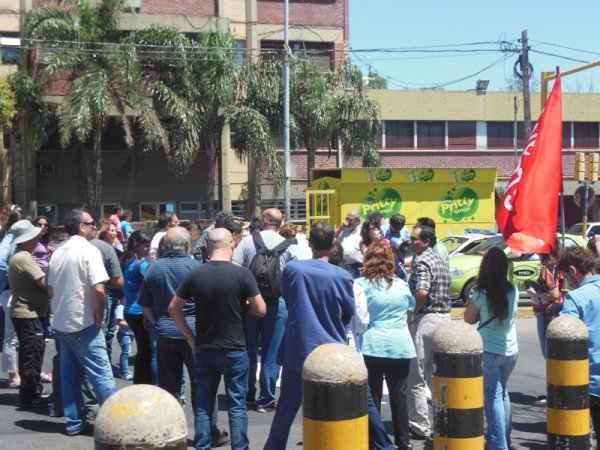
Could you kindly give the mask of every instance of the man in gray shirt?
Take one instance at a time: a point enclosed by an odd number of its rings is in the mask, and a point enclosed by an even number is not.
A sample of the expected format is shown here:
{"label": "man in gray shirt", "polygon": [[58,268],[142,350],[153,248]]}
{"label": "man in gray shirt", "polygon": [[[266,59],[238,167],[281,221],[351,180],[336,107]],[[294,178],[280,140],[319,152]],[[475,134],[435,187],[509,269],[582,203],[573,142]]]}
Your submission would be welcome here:
{"label": "man in gray shirt", "polygon": [[[287,310],[284,300],[280,298],[267,302],[267,314],[262,318],[251,316],[247,317],[247,346],[249,357],[249,373],[247,401],[249,405],[254,404],[256,389],[256,375],[259,346],[261,350],[261,369],[259,378],[260,394],[256,404],[256,411],[261,412],[274,411],[276,404],[275,398],[276,384],[279,377],[281,367],[275,360],[284,335],[287,318]],[[261,218],[262,230],[259,234],[267,249],[272,250],[285,240],[278,232],[284,216],[278,209],[270,208],[264,211]],[[236,248],[233,255],[233,262],[249,268],[257,252],[257,243],[252,234],[244,238]],[[298,245],[292,244],[282,251],[280,258],[281,273],[288,262],[298,258],[299,250]]]}

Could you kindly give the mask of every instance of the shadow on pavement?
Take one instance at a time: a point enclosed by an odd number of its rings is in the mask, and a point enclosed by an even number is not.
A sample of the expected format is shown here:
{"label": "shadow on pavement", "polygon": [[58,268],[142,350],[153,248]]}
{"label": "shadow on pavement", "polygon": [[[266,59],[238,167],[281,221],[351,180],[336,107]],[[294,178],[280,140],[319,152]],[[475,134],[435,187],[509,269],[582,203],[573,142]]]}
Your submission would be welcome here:
{"label": "shadow on pavement", "polygon": [[511,404],[512,403],[523,405],[530,406],[534,403],[533,402],[537,400],[537,397],[532,395],[526,394],[524,394],[520,392],[509,392]]}
{"label": "shadow on pavement", "polygon": [[539,450],[546,449],[547,447],[546,443],[532,442],[526,442],[524,443],[520,443],[521,447],[533,450]]}
{"label": "shadow on pavement", "polygon": [[61,434],[65,432],[65,427],[64,423],[58,423],[47,420],[36,420],[25,419],[21,420],[15,421],[15,425],[24,429],[37,432],[50,433],[57,433]]}

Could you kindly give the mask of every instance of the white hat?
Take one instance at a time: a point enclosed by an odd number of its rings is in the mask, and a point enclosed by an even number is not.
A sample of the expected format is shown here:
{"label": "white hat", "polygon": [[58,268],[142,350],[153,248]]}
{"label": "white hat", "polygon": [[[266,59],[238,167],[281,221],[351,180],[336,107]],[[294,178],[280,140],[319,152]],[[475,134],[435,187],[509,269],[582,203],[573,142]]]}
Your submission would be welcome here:
{"label": "white hat", "polygon": [[32,240],[40,234],[42,230],[41,227],[35,227],[30,221],[25,219],[26,220],[21,220],[12,225],[10,231],[13,236],[13,243],[16,245]]}

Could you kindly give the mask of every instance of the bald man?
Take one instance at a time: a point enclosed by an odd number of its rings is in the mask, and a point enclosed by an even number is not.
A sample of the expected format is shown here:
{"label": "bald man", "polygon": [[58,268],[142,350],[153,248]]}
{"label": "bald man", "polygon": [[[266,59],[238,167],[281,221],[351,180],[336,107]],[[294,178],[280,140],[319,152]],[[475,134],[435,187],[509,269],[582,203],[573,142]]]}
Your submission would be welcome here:
{"label": "bald man", "polygon": [[[261,287],[263,296],[267,304],[267,315],[263,318],[250,316],[247,322],[248,350],[250,365],[248,396],[247,401],[249,405],[255,404],[257,412],[267,412],[274,411],[276,404],[276,386],[280,373],[281,367],[276,360],[277,354],[283,338],[288,314],[284,299],[277,295],[274,299]],[[243,266],[249,268],[259,248],[264,247],[270,250],[278,249],[281,274],[287,262],[297,259],[300,254],[300,250],[297,244],[290,245],[278,232],[283,219],[282,212],[275,208],[269,208],[264,211],[261,217],[261,232],[246,236],[236,248],[233,255],[233,262]],[[261,370],[259,375],[260,395],[255,403],[256,387],[256,376],[259,347],[261,351]],[[276,291],[280,293],[280,286],[276,286]]]}
{"label": "bald man", "polygon": [[[247,431],[248,425],[246,402],[249,366],[244,325],[247,314],[264,318],[267,308],[252,274],[248,269],[231,263],[235,245],[231,232],[222,228],[217,228],[208,235],[209,261],[186,275],[169,306],[169,312],[186,338],[190,347],[195,348],[196,386],[195,430],[194,447],[199,450],[209,450],[212,445],[210,426],[210,419],[213,414],[219,381],[223,375],[225,381],[232,447],[236,449],[249,448]],[[196,331],[194,335],[182,311],[191,302],[195,304]]]}
{"label": "bald man", "polygon": [[[181,402],[181,383],[184,365],[186,367],[191,384],[192,406],[195,405],[196,384],[194,382],[194,371],[193,349],[187,344],[187,338],[180,330],[168,311],[169,305],[177,289],[187,273],[202,264],[190,257],[191,241],[190,234],[184,227],[177,227],[168,228],[163,238],[162,252],[160,258],[150,266],[145,275],[140,291],[138,302],[142,307],[147,321],[154,325],[156,337],[158,385],[173,395],[177,400]],[[191,328],[195,327],[195,306],[192,301],[182,306],[182,314]],[[217,428],[217,414],[213,418],[213,440],[224,446],[229,440],[227,433]]]}

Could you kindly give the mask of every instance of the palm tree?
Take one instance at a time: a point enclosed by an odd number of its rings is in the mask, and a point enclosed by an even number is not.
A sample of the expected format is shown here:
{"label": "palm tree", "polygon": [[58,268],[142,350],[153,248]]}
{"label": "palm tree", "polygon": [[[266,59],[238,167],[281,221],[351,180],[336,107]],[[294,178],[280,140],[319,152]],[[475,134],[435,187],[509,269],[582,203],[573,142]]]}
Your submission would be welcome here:
{"label": "palm tree", "polygon": [[66,147],[74,142],[82,159],[83,198],[85,206],[90,209],[95,217],[99,217],[102,194],[102,133],[112,112],[116,111],[121,123],[127,147],[132,148],[134,144],[134,125],[138,127],[147,141],[164,148],[168,151],[169,143],[150,96],[132,44],[128,38],[122,37],[118,25],[119,13],[130,5],[129,0],[102,0],[93,6],[86,0],[67,0],[63,3],[44,6],[30,11],[26,16],[23,31],[24,38],[36,51],[44,54],[40,68],[41,82],[51,84],[59,77],[66,77],[68,85],[64,98],[58,109],[59,132],[62,146]]}
{"label": "palm tree", "polygon": [[307,153],[307,182],[310,187],[312,177],[310,169],[315,167],[317,148],[328,140],[331,146],[338,138],[346,155],[362,157],[364,166],[379,166],[380,160],[376,147],[376,137],[380,126],[379,111],[376,103],[367,97],[361,71],[347,60],[338,70],[331,72],[322,72],[314,61],[301,57],[291,64],[290,103],[290,115]]}
{"label": "palm tree", "polygon": [[10,198],[10,182],[11,178],[10,169],[10,159],[9,154],[3,145],[3,137],[4,129],[9,128],[16,113],[16,95],[9,82],[6,78],[0,78],[0,197],[3,204],[9,202]]}
{"label": "palm tree", "polygon": [[225,127],[229,126],[233,136],[232,145],[239,157],[248,157],[258,162],[260,167],[265,167],[279,183],[282,177],[282,170],[273,145],[268,121],[254,108],[243,101],[246,95],[236,62],[235,40],[231,34],[222,32],[200,33],[195,40],[187,38],[175,29],[155,26],[137,32],[135,37],[140,59],[149,69],[156,81],[152,84],[156,102],[160,104],[164,96],[162,88],[170,85],[192,113],[188,114],[165,114],[170,125],[170,138],[172,150],[168,156],[172,167],[179,173],[186,173],[199,153],[204,152],[208,161],[207,168],[206,191],[207,216],[212,217],[214,213],[213,201],[214,197],[215,175],[222,148],[221,138]]}

